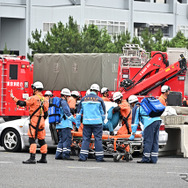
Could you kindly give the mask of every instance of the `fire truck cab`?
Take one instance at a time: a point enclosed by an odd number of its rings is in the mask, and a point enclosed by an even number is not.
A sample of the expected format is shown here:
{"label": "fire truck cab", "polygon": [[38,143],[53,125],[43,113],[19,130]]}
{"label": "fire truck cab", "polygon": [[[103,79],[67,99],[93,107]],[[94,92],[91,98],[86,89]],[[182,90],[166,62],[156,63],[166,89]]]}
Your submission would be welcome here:
{"label": "fire truck cab", "polygon": [[33,68],[28,61],[26,61],[24,56],[6,55],[0,55],[0,74],[1,72],[0,81],[0,112],[1,122],[2,120],[6,121],[21,118],[21,116],[27,116],[28,114],[28,109],[17,107],[15,103],[11,98],[10,95],[10,91],[12,90],[15,96],[21,100],[24,100],[28,98],[32,93],[31,85],[33,82]]}

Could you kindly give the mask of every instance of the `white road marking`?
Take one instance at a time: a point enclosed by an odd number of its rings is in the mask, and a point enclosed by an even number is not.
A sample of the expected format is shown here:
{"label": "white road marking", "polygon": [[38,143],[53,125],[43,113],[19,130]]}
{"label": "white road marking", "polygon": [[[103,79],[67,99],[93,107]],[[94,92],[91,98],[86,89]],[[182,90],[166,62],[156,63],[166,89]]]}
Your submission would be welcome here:
{"label": "white road marking", "polygon": [[0,161],[0,164],[9,164],[10,162],[10,164],[14,162],[6,161]]}
{"label": "white road marking", "polygon": [[99,169],[103,167],[80,167],[68,166],[68,168],[75,169]]}

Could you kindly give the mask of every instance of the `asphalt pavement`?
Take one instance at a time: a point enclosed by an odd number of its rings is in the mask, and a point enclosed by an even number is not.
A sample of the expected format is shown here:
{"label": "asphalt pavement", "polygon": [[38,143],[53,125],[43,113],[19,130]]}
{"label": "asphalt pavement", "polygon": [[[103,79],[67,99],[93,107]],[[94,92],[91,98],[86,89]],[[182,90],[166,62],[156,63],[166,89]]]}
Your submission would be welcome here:
{"label": "asphalt pavement", "polygon": [[[154,187],[161,188],[180,188],[188,187],[188,158],[184,158],[180,156],[171,156],[159,157],[158,164],[139,164],[135,162],[141,159],[140,157],[136,157],[130,162],[122,161],[118,162],[114,162],[112,157],[105,158],[106,162],[100,163],[95,161],[95,159],[89,159],[85,162],[78,162],[78,157],[73,155],[74,161],[54,160],[55,150],[50,151],[47,157],[48,163],[46,164],[22,164],[22,161],[28,159],[29,155],[27,151],[17,153],[7,152],[2,148],[0,146],[0,187],[5,188],[77,188],[95,188],[106,187],[110,188],[129,187],[133,188],[136,187],[143,188],[141,187],[150,188]],[[37,159],[41,158],[39,151],[37,154]]]}

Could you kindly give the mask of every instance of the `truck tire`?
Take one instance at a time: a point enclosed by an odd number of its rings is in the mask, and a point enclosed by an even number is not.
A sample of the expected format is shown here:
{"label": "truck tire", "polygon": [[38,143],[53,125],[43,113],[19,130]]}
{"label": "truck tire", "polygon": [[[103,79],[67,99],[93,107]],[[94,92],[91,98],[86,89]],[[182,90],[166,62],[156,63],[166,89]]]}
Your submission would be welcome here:
{"label": "truck tire", "polygon": [[21,139],[19,133],[14,129],[8,129],[4,131],[1,138],[2,139],[1,142],[2,140],[2,145],[6,151],[13,152],[20,151],[21,149]]}

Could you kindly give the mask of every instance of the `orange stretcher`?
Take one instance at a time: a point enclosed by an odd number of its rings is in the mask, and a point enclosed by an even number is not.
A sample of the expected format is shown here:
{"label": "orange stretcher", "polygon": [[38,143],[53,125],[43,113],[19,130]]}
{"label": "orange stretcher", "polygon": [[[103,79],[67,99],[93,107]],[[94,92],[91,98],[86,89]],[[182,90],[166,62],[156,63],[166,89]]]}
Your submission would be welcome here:
{"label": "orange stretcher", "polygon": [[[128,134],[112,136],[107,134],[103,134],[102,137],[103,146],[105,155],[113,155],[114,162],[118,162],[121,159],[128,161],[132,160],[132,153],[135,151],[139,151],[141,152],[143,144],[142,134],[136,134],[135,137],[134,141],[130,141],[129,138],[132,135]],[[74,148],[80,150],[81,146],[82,138],[83,135],[82,132],[78,132],[72,131],[72,137]],[[91,142],[89,150],[90,152],[88,153],[94,154],[94,135],[92,135],[91,140]]]}

